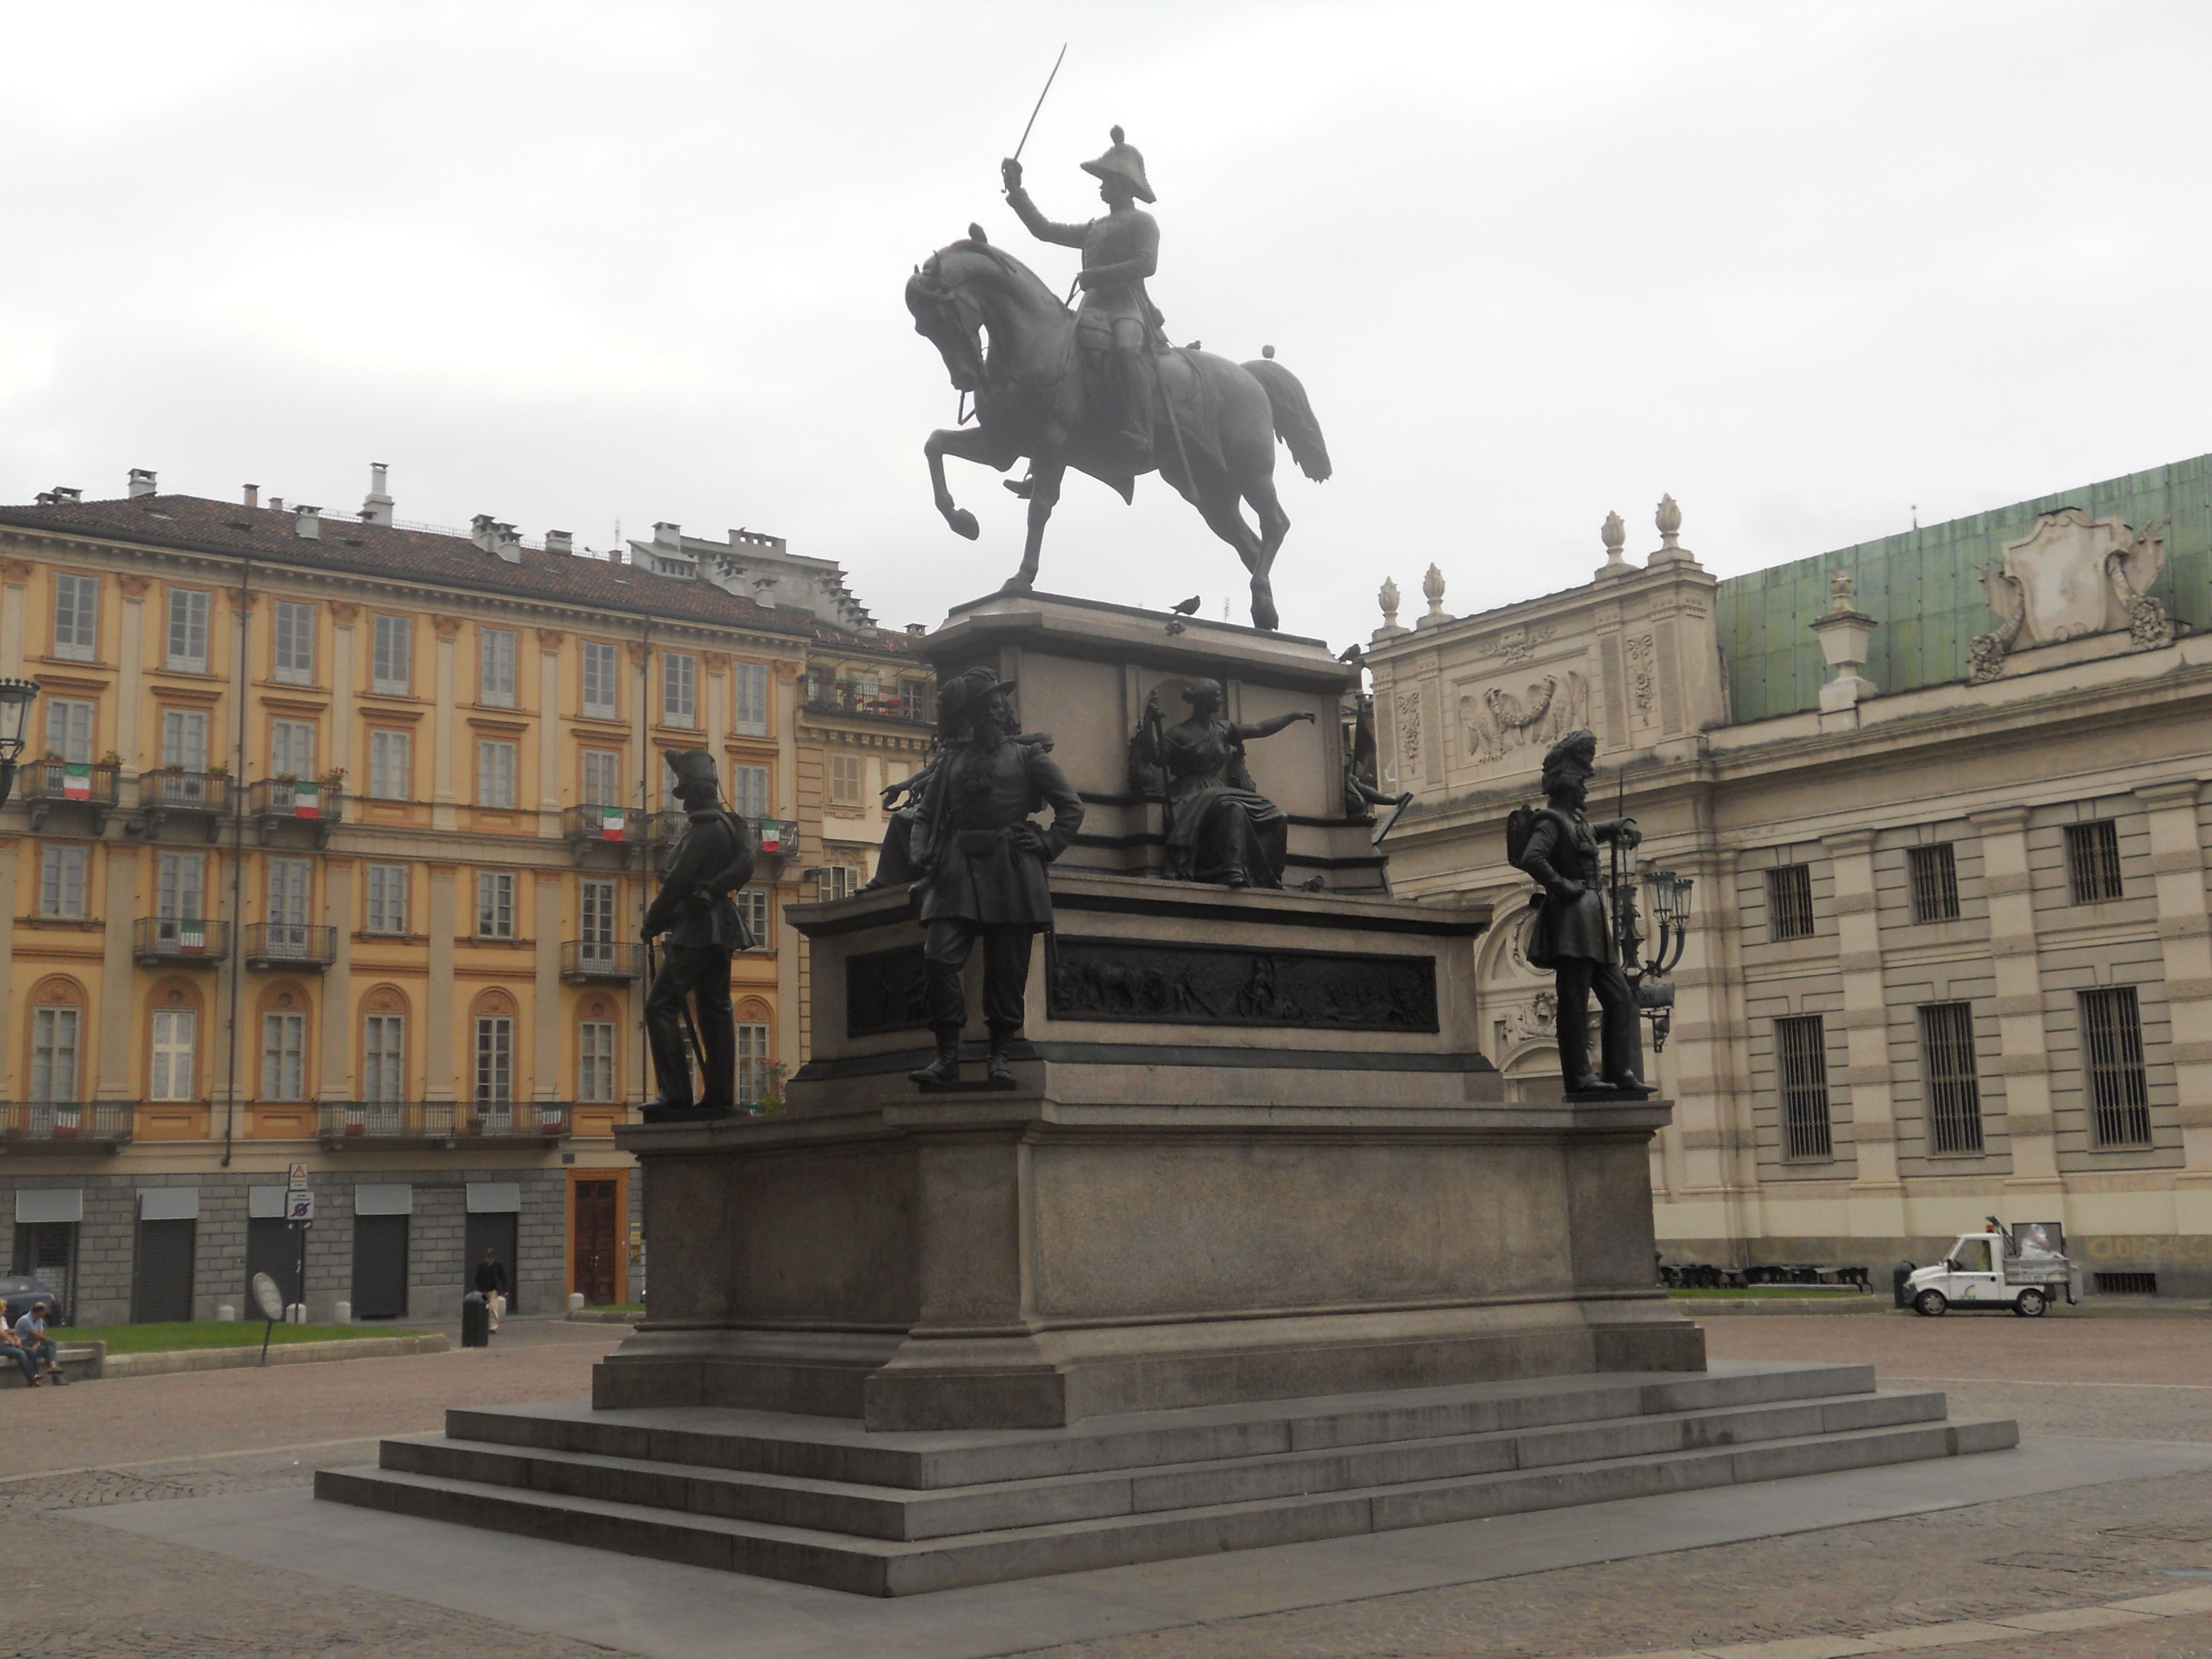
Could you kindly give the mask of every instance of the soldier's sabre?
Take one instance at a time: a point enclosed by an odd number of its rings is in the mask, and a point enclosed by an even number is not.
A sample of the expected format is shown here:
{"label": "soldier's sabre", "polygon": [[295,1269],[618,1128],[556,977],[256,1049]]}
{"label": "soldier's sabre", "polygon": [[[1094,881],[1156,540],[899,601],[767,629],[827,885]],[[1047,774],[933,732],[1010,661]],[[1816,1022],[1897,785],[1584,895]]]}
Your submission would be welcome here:
{"label": "soldier's sabre", "polygon": [[[679,998],[678,1012],[690,1042],[691,1049],[701,1068],[702,1085],[706,1075],[707,1063],[702,1042],[694,1023],[689,997]],[[653,942],[649,937],[645,942],[647,958],[647,985],[658,975]]]}
{"label": "soldier's sabre", "polygon": [[1067,48],[1067,44],[1064,42],[1058,56],[1018,144],[1013,151],[1012,159],[1018,161],[1037,115],[1062,63]]}

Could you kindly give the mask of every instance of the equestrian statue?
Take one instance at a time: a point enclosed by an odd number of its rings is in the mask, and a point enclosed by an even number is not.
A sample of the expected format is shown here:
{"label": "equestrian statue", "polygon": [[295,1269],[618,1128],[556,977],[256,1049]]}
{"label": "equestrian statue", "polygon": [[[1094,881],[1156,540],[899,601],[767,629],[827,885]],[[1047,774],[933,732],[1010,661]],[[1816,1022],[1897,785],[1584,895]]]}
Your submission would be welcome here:
{"label": "equestrian statue", "polygon": [[[1020,568],[1002,591],[1024,592],[1035,586],[1043,533],[1069,467],[1098,478],[1130,501],[1138,476],[1155,471],[1196,507],[1211,529],[1235,549],[1250,575],[1254,626],[1272,632],[1279,623],[1268,574],[1290,526],[1273,488],[1274,441],[1280,438],[1305,476],[1319,483],[1332,474],[1327,447],[1302,385],[1263,348],[1262,358],[1240,365],[1193,346],[1170,348],[1145,285],[1158,266],[1158,223],[1136,204],[1155,201],[1142,156],[1115,126],[1108,151],[1081,167],[1097,178],[1108,213],[1079,225],[1047,220],[1025,191],[1018,159],[1000,164],[1009,204],[1038,239],[1081,250],[1080,304],[1073,311],[1023,264],[992,244],[981,227],[933,254],[908,280],[905,296],[918,331],[939,349],[955,388],[975,398],[975,423],[933,432],[925,446],[936,507],[956,533],[973,540],[980,532],[975,515],[955,503],[945,478],[947,455],[1004,471],[1027,457],[1030,477],[1007,487],[1029,500],[1027,538]],[[1247,503],[1258,517],[1256,533],[1241,510]]]}

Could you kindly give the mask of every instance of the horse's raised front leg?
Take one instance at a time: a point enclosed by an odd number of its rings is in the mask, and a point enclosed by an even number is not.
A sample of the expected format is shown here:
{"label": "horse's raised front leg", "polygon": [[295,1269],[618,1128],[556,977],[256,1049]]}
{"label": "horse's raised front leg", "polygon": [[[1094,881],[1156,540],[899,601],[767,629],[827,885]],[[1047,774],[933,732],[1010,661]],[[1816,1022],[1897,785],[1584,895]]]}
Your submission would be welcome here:
{"label": "horse's raised front leg", "polygon": [[1033,459],[1028,514],[1028,531],[1022,562],[1018,574],[1003,585],[1002,592],[1028,592],[1033,587],[1038,571],[1042,543],[1045,529],[1057,502],[1066,468],[1064,461]]}
{"label": "horse's raised front leg", "polygon": [[925,453],[930,473],[934,504],[955,533],[973,541],[979,536],[979,526],[973,514],[956,505],[946,484],[943,462],[946,455],[1004,471],[1015,457],[1001,445],[993,442],[981,427],[936,429],[925,442]]}

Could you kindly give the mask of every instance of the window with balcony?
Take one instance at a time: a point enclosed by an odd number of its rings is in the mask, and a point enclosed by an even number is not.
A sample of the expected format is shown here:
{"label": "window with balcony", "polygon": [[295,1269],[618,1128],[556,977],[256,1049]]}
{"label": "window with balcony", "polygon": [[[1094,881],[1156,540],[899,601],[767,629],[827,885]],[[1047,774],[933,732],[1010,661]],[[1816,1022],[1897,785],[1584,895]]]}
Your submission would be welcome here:
{"label": "window with balcony", "polygon": [[55,657],[77,660],[92,660],[96,654],[99,586],[98,577],[58,571],[54,575],[54,612],[52,653]]}
{"label": "window with balcony", "polygon": [[173,671],[204,673],[209,671],[210,622],[211,594],[204,590],[171,589],[167,597],[167,630],[166,666]]}
{"label": "window with balcony", "polygon": [[732,811],[754,823],[769,813],[769,770],[764,766],[739,764],[729,768],[729,784]]}
{"label": "window with balcony", "polygon": [[666,726],[690,728],[697,726],[697,659],[690,653],[669,653],[663,654],[661,723]]}
{"label": "window with balcony", "polygon": [[161,762],[163,766],[196,774],[205,773],[209,761],[210,716],[204,710],[170,708],[162,711],[161,738]]}
{"label": "window with balcony", "polygon": [[41,1006],[33,1011],[28,1097],[34,1103],[72,1103],[79,1100],[80,1058],[83,1010],[73,1006]]}
{"label": "window with balcony", "polygon": [[205,858],[202,854],[164,850],[158,854],[156,868],[156,916],[166,923],[198,922],[205,917]]}
{"label": "window with balcony", "polygon": [[485,629],[480,630],[480,669],[478,702],[483,705],[514,708],[516,696],[517,635],[512,630]]}
{"label": "window with balcony", "polygon": [[1809,866],[1802,863],[1775,866],[1767,872],[1768,928],[1770,939],[1776,942],[1814,937],[1814,925]]}
{"label": "window with balcony", "polygon": [[304,1060],[306,1015],[298,1011],[268,1011],[263,1015],[263,1042],[260,1099],[268,1102],[295,1102],[306,1098]]}
{"label": "window with balcony", "polygon": [[484,740],[477,743],[477,804],[482,806],[512,810],[517,804],[517,745],[508,741]]}
{"label": "window with balcony", "polygon": [[617,961],[617,884],[610,880],[586,880],[580,883],[579,966],[590,969],[611,970]]}
{"label": "window with balcony", "polygon": [[514,938],[516,877],[513,872],[479,871],[477,880],[477,937],[489,939],[510,939]]}
{"label": "window with balcony", "polygon": [[1820,1014],[1779,1018],[1775,1023],[1776,1061],[1782,1110],[1784,1158],[1795,1161],[1823,1161],[1833,1157],[1824,1024]]}
{"label": "window with balcony", "polygon": [[616,1085],[616,1024],[611,1021],[586,1019],[579,1024],[577,1097],[580,1102],[611,1103],[618,1099]]}
{"label": "window with balcony", "polygon": [[388,1104],[398,1103],[404,1097],[404,1015],[394,1013],[371,1013],[364,1017],[362,1099],[366,1102]]}
{"label": "window with balcony", "polygon": [[765,664],[738,662],[733,666],[733,685],[735,699],[735,730],[741,734],[765,735],[769,729],[769,670]]}
{"label": "window with balcony", "polygon": [[303,956],[307,955],[313,866],[309,860],[273,857],[267,862],[267,948],[271,955]]}
{"label": "window with balcony", "polygon": [[736,1025],[737,1046],[736,1092],[739,1104],[757,1104],[767,1098],[770,1091],[769,1027],[764,1024],[739,1023]]}
{"label": "window with balcony", "polygon": [[411,799],[411,733],[404,731],[374,729],[370,732],[369,794],[385,799],[404,800]]}
{"label": "window with balcony", "polygon": [[411,619],[403,616],[379,615],[374,618],[371,690],[385,695],[409,695],[411,688]]}
{"label": "window with balcony", "polygon": [[587,640],[581,641],[581,713],[587,717],[611,720],[619,718],[619,652],[613,643]]}
{"label": "window with balcony", "polygon": [[282,684],[312,684],[314,680],[315,607],[309,604],[278,600],[274,609],[273,678]]}
{"label": "window with balcony", "polygon": [[1984,1131],[1979,1103],[1978,1070],[1971,1004],[1964,1001],[1923,1005],[1919,1010],[1927,1111],[1927,1133],[1929,1152],[1938,1155],[1979,1153],[1984,1150]]}
{"label": "window with balcony", "polygon": [[476,1076],[474,1098],[477,1103],[504,1105],[513,1100],[514,1062],[514,1019],[507,1015],[480,1016],[476,1019]]}
{"label": "window with balcony", "polygon": [[46,749],[50,754],[58,754],[64,763],[87,764],[92,761],[95,710],[94,702],[86,700],[58,697],[46,700]]}
{"label": "window with balcony", "polygon": [[2064,835],[2071,901],[2075,905],[2117,900],[2124,896],[2116,822],[2107,819],[2065,825]]}
{"label": "window with balcony", "polygon": [[586,749],[580,751],[580,784],[581,805],[593,806],[617,805],[622,805],[621,754],[614,750]]}
{"label": "window with balcony", "polygon": [[193,1099],[196,1091],[197,1011],[190,1009],[155,1009],[151,1018],[149,1098],[155,1101],[179,1102]]}
{"label": "window with balcony", "polygon": [[863,800],[863,758],[858,756],[832,755],[830,759],[828,805],[831,807],[854,811],[861,810]]}
{"label": "window with balcony", "polygon": [[371,864],[366,867],[364,927],[370,933],[404,935],[408,932],[409,869],[405,865]]}
{"label": "window with balcony", "polygon": [[2130,986],[2086,990],[2078,994],[2084,1064],[2092,1109],[2094,1145],[2099,1149],[2147,1148],[2153,1144],[2139,1005],[2136,988]]}
{"label": "window with balcony", "polygon": [[309,780],[314,776],[316,727],[313,722],[279,719],[270,722],[270,776],[279,779]]}
{"label": "window with balcony", "polygon": [[1909,848],[1907,856],[1913,920],[1917,924],[1957,919],[1960,914],[1954,847],[1948,842]]}
{"label": "window with balcony", "polygon": [[87,881],[90,848],[81,845],[59,845],[49,843],[40,847],[38,914],[42,917],[66,920],[82,920],[87,915]]}

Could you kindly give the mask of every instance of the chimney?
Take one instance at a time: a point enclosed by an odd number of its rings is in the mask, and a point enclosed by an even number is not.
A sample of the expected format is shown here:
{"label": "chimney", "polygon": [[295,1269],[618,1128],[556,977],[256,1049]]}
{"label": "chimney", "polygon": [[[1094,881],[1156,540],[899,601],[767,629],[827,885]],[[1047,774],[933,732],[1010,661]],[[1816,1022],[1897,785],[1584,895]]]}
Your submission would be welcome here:
{"label": "chimney", "polygon": [[285,504],[283,497],[272,495],[270,499],[269,507],[271,511],[281,512],[284,510]]}
{"label": "chimney", "polygon": [[617,541],[606,552],[605,556],[609,562],[619,566],[623,562],[623,554],[619,537]]}
{"label": "chimney", "polygon": [[320,507],[313,506],[298,505],[294,508],[295,534],[301,539],[320,540]]}
{"label": "chimney", "polygon": [[361,514],[362,522],[387,526],[392,525],[393,501],[386,490],[387,465],[371,463],[371,489],[364,501]]}
{"label": "chimney", "polygon": [[682,536],[680,524],[657,520],[653,526],[653,539],[655,543],[681,551]]}
{"label": "chimney", "polygon": [[909,638],[919,640],[928,633],[927,624],[918,623],[911,623],[905,625],[905,632]]}
{"label": "chimney", "polygon": [[249,509],[258,509],[259,505],[259,494],[258,483],[247,483],[243,486],[243,505]]}
{"label": "chimney", "polygon": [[755,579],[755,603],[764,611],[775,609],[777,583],[773,576]]}
{"label": "chimney", "polygon": [[482,550],[490,553],[508,563],[520,563],[520,539],[514,525],[496,520],[489,515],[477,514],[471,520],[471,541]]}
{"label": "chimney", "polygon": [[563,530],[549,530],[545,535],[545,550],[549,554],[572,555],[574,551],[573,532]]}
{"label": "chimney", "polygon": [[157,494],[156,474],[153,470],[133,468],[129,470],[127,477],[128,496],[132,499]]}

